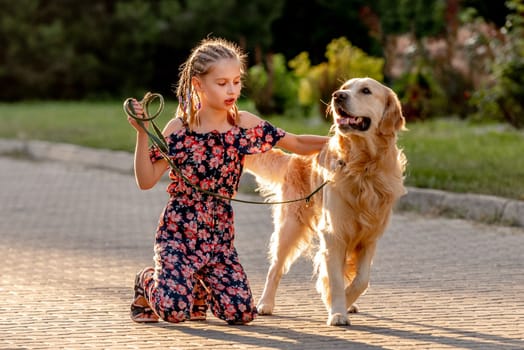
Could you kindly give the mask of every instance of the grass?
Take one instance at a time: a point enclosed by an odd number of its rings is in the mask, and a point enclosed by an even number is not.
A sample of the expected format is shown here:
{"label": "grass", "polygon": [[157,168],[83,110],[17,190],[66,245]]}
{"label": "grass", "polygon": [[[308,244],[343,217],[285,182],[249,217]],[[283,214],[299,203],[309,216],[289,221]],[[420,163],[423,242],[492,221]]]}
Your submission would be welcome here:
{"label": "grass", "polygon": [[469,192],[494,195],[510,198],[524,200],[524,158],[522,154],[524,147],[524,133],[499,125],[471,125],[464,121],[453,119],[441,119],[409,126],[410,130],[401,136],[399,143],[404,149],[409,162],[407,178],[407,183],[415,187],[439,189],[462,193]]}
{"label": "grass", "polygon": [[[524,200],[524,133],[499,124],[473,125],[461,120],[446,118],[420,123],[408,123],[408,131],[401,133],[399,140],[399,146],[404,149],[409,162],[406,183],[409,186],[447,190],[453,192],[486,194]],[[134,131],[128,124],[123,113],[121,102],[29,102],[9,104],[0,102],[0,138],[15,139],[33,139],[76,144],[89,147],[133,152],[135,142]],[[306,120],[279,116],[268,119],[274,124],[290,132],[299,133],[327,134],[329,127],[328,122],[322,122],[320,117]],[[166,101],[166,108],[157,123],[162,128],[177,107],[174,102]],[[253,110],[252,105],[244,104],[241,108]]]}
{"label": "grass", "polygon": [[[5,138],[30,139],[77,144],[89,147],[132,151],[134,147],[134,130],[128,124],[124,114],[121,102],[49,102],[33,102],[9,104],[0,103],[0,137]],[[159,118],[158,125],[164,125],[177,106],[173,103],[167,103],[164,112]]]}

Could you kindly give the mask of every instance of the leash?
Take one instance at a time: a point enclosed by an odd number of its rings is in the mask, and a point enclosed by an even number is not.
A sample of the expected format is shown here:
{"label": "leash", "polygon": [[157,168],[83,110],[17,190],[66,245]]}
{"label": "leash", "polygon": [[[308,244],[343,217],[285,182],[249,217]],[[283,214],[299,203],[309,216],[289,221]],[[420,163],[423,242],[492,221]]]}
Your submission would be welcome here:
{"label": "leash", "polygon": [[[286,204],[301,201],[305,201],[308,205],[312,196],[322,189],[329,181],[328,179],[307,196],[300,198],[283,201],[273,202],[244,200],[225,196],[204,189],[197,185],[190,182],[190,181],[176,165],[168,154],[168,145],[161,131],[153,120],[158,117],[162,112],[165,104],[163,96],[158,93],[147,92],[142,100],[138,102],[143,106],[143,119],[137,115],[132,103],[132,98],[128,98],[124,101],[123,108],[126,114],[135,120],[139,125],[147,134],[152,144],[156,146],[162,156],[168,163],[171,168],[182,178],[185,183],[200,192],[222,199],[244,203],[253,204]],[[158,109],[151,115],[148,108],[154,100],[158,100]],[[149,121],[153,128],[153,133],[143,123]]]}

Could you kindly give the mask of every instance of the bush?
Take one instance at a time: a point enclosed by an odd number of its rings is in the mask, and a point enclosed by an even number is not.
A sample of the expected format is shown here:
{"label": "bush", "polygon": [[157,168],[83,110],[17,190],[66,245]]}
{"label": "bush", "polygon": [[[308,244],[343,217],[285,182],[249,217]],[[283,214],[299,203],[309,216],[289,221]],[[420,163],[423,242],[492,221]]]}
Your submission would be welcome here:
{"label": "bush", "polygon": [[491,78],[483,87],[473,94],[471,102],[476,111],[474,119],[492,119],[504,121],[517,128],[524,128],[524,8],[523,0],[509,0],[506,5],[515,12],[507,16],[506,26],[502,29],[505,35],[502,40],[494,40],[490,42],[491,50],[498,53],[494,58],[491,68]]}
{"label": "bush", "polygon": [[416,120],[424,120],[429,118],[434,115],[437,111],[443,111],[443,106],[446,100],[444,92],[435,78],[432,69],[427,69],[420,67],[411,72],[406,73],[395,81],[392,87],[399,96],[405,118],[409,121]]}
{"label": "bush", "polygon": [[257,111],[264,115],[277,114],[282,114],[293,106],[297,104],[296,98],[297,92],[296,81],[292,75],[288,70],[285,58],[282,54],[276,54],[272,55],[267,55],[266,64],[256,64],[249,68],[246,81],[246,88],[248,96],[254,101]]}
{"label": "bush", "polygon": [[369,56],[362,50],[354,46],[344,37],[332,40],[327,46],[326,53],[327,62],[323,62],[315,66],[310,65],[308,54],[304,52],[295,57],[289,64],[298,80],[298,100],[301,106],[305,108],[312,108],[317,106],[322,116],[326,115],[326,107],[331,98],[331,94],[345,81],[351,78],[368,76],[379,81],[383,81],[383,73],[384,59],[375,57]]}
{"label": "bush", "polygon": [[342,37],[332,41],[327,47],[326,54],[327,61],[311,67],[308,52],[302,52],[289,62],[290,71],[289,71],[283,54],[268,55],[265,64],[258,64],[251,67],[248,72],[246,82],[246,89],[249,96],[254,102],[257,111],[264,115],[277,114],[285,114],[291,116],[299,115],[305,117],[319,113],[323,118],[326,114],[326,107],[330,100],[332,92],[340,87],[343,82],[350,78],[367,76],[383,82],[383,73],[384,59],[375,57],[369,56],[362,50],[353,46],[346,38]]}

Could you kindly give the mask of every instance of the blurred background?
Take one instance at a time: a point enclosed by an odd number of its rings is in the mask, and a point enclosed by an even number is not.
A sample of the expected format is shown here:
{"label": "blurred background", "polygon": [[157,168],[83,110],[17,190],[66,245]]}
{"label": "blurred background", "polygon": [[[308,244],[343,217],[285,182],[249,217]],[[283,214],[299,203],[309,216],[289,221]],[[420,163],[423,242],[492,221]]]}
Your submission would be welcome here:
{"label": "blurred background", "polygon": [[76,100],[120,98],[152,90],[172,96],[171,89],[177,80],[178,68],[198,41],[209,35],[224,37],[237,42],[248,52],[250,69],[246,81],[245,97],[253,99],[259,113],[308,113],[323,109],[333,89],[349,77],[368,75],[388,84],[400,95],[407,119],[424,119],[437,115],[455,115],[461,117],[496,118],[519,128],[524,127],[523,106],[524,101],[523,0],[496,1],[480,0],[252,0],[92,0],[87,2],[71,0],[0,0],[0,101],[16,101],[32,99]]}
{"label": "blurred background", "polygon": [[0,0],[0,140],[40,140],[131,152],[134,148],[134,131],[123,118],[122,101],[129,96],[140,98],[148,91],[160,92],[166,99],[166,110],[158,124],[164,126],[177,108],[172,86],[177,83],[179,67],[199,41],[209,35],[222,37],[237,42],[248,54],[249,59],[239,108],[251,111],[290,132],[328,134],[331,119],[325,112],[332,92],[349,78],[367,76],[377,79],[392,88],[399,96],[409,131],[399,134],[399,144],[409,158],[405,184],[410,186],[494,195],[524,200],[524,34],[524,0],[154,0]]}

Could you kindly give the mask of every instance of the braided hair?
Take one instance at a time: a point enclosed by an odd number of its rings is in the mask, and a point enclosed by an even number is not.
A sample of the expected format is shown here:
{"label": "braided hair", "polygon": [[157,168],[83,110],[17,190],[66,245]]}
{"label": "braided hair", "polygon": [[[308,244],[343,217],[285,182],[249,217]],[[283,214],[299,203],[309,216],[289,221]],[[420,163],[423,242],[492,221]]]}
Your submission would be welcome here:
{"label": "braided hair", "polygon": [[[205,38],[192,50],[190,55],[186,61],[180,66],[179,79],[176,89],[176,94],[179,103],[176,114],[192,129],[200,125],[200,121],[196,112],[200,109],[200,100],[191,83],[192,77],[197,76],[202,76],[208,73],[212,65],[221,59],[236,59],[240,62],[242,75],[245,71],[245,64],[246,56],[240,47],[236,44],[221,38]],[[239,116],[236,103],[227,114],[228,122],[233,125],[237,125]]]}

